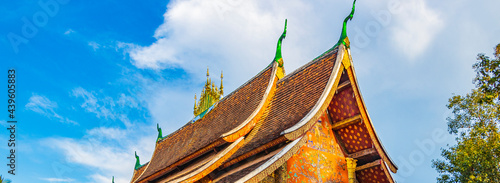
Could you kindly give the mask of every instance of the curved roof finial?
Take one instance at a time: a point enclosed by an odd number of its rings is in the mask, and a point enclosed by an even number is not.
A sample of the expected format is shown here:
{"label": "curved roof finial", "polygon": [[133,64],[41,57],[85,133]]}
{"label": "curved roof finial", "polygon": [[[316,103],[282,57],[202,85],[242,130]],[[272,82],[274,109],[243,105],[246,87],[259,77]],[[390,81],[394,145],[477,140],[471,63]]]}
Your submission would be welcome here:
{"label": "curved roof finial", "polygon": [[223,72],[221,69],[221,78],[220,91],[220,95],[223,96],[223,87],[224,89],[223,84]]}
{"label": "curved roof finial", "polygon": [[285,39],[287,30],[287,19],[285,19],[285,23],[284,30],[278,41],[277,45],[276,54],[274,60],[275,61],[276,61],[281,68],[283,65],[283,61],[282,54],[281,50],[282,40]]}
{"label": "curved roof finial", "polygon": [[135,166],[135,170],[138,170],[141,166],[139,158],[139,155],[138,157],[136,150],[135,152],[136,163]]}
{"label": "curved roof finial", "polygon": [[347,47],[351,47],[350,46],[348,42],[346,42],[347,34],[347,22],[350,20],[352,20],[355,10],[355,6],[356,0],[354,0],[351,13],[344,19],[343,23],[342,32],[340,38],[338,42],[335,46],[337,46],[341,44],[343,44]]}
{"label": "curved roof finial", "polygon": [[156,143],[157,142],[158,142],[163,139],[162,133],[162,129],[160,128],[158,123],[157,124],[158,135]]}

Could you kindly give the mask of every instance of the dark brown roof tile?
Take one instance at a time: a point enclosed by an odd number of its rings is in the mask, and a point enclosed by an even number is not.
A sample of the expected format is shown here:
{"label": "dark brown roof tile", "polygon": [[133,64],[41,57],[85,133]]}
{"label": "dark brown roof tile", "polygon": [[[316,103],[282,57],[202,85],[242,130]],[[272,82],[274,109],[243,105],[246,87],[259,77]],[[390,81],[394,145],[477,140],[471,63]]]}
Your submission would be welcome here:
{"label": "dark brown roof tile", "polygon": [[332,72],[333,67],[336,61],[337,49],[335,49],[314,60],[278,81],[275,95],[259,122],[262,126],[251,131],[249,135],[250,140],[243,145],[228,161],[238,157],[281,136],[281,132],[291,127],[304,118],[317,102],[323,92]]}
{"label": "dark brown roof tile", "polygon": [[222,134],[231,130],[247,119],[260,103],[264,95],[266,89],[269,83],[272,72],[271,65],[233,92],[220,101],[214,109],[213,109],[201,119],[191,124],[188,124],[165,139],[161,141],[157,145],[154,155],[150,162],[152,162],[142,176],[141,180],[165,168],[187,156],[213,143],[219,139]]}

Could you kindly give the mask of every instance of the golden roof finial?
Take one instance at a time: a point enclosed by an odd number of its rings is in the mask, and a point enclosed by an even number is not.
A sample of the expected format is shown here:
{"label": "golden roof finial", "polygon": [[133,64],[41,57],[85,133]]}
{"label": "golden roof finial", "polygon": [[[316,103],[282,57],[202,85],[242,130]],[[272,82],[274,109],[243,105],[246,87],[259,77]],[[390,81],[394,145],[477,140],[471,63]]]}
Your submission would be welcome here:
{"label": "golden roof finial", "polygon": [[223,71],[221,71],[221,78],[220,91],[220,95],[223,96]]}
{"label": "golden roof finial", "polygon": [[207,65],[207,72],[206,75],[208,79],[209,76],[209,67]]}
{"label": "golden roof finial", "polygon": [[195,112],[197,108],[197,97],[195,92],[195,97],[194,98],[195,100],[194,107]]}

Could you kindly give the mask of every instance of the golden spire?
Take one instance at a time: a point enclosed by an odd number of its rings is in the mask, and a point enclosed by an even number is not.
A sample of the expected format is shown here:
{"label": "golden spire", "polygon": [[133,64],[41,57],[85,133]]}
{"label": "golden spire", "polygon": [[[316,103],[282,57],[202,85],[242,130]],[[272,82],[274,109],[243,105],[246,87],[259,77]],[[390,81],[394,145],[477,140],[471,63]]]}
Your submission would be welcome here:
{"label": "golden spire", "polygon": [[[201,115],[201,117],[205,114],[207,110],[220,100],[222,93],[215,85],[211,80],[209,73],[209,69],[207,66],[207,74],[206,72],[207,79],[205,84],[200,95],[199,102],[198,100],[195,93],[195,98],[194,115],[197,116]],[[223,88],[221,84],[221,91],[222,89]],[[222,79],[222,74],[221,77]],[[222,85],[222,80],[221,83]]]}
{"label": "golden spire", "polygon": [[223,96],[223,73],[221,70],[221,78],[220,91],[220,95]]}
{"label": "golden spire", "polygon": [[195,92],[194,100],[195,99],[194,108],[195,112],[197,108],[197,96]]}

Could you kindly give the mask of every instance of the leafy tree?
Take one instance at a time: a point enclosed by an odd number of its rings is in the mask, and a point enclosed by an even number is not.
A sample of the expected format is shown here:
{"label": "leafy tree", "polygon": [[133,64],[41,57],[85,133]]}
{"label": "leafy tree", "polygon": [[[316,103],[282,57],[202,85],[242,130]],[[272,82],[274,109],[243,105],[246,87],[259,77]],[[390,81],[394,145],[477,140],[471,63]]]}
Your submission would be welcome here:
{"label": "leafy tree", "polygon": [[478,54],[478,62],[472,65],[477,74],[473,81],[476,87],[469,93],[464,96],[456,95],[449,99],[448,108],[452,110],[453,115],[447,119],[449,133],[456,135],[457,144],[446,149],[443,149],[441,154],[445,160],[432,160],[433,166],[439,174],[437,182],[441,183],[490,182],[500,182],[500,75],[500,43],[495,48],[495,58],[491,59],[483,54]]}

